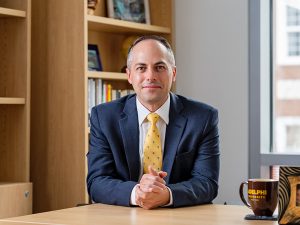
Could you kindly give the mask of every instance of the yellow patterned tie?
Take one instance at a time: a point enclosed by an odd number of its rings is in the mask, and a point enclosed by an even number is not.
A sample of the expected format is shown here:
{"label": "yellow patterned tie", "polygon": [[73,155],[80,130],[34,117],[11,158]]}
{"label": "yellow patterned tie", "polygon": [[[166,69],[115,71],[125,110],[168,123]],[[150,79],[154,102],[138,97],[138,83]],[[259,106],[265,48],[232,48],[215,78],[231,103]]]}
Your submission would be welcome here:
{"label": "yellow patterned tie", "polygon": [[162,167],[162,151],[160,137],[159,131],[156,125],[156,123],[159,119],[159,115],[155,113],[150,113],[147,117],[151,124],[149,129],[148,130],[147,135],[145,139],[144,146],[144,156],[143,160],[144,168],[144,173],[148,173],[148,166],[151,165],[153,169],[158,170],[156,171],[161,171]]}

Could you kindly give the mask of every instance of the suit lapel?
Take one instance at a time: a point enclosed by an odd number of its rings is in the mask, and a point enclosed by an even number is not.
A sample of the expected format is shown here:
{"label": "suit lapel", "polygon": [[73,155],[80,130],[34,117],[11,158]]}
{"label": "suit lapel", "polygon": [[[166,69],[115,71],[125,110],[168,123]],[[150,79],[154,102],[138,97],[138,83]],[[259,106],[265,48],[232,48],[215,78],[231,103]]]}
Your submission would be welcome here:
{"label": "suit lapel", "polygon": [[126,103],[124,109],[124,114],[122,119],[120,119],[119,124],[121,132],[125,150],[125,154],[128,166],[130,176],[130,180],[137,181],[138,181],[140,168],[139,142],[139,136],[138,119],[136,105],[136,97],[131,97]]}
{"label": "suit lapel", "polygon": [[166,132],[164,151],[163,167],[163,171],[165,171],[169,174],[166,178],[166,181],[168,184],[170,176],[176,153],[182,134],[186,125],[187,120],[184,116],[179,113],[183,110],[183,106],[181,102],[176,95],[175,95],[171,93],[170,96],[171,98],[169,116],[169,123],[167,127]]}

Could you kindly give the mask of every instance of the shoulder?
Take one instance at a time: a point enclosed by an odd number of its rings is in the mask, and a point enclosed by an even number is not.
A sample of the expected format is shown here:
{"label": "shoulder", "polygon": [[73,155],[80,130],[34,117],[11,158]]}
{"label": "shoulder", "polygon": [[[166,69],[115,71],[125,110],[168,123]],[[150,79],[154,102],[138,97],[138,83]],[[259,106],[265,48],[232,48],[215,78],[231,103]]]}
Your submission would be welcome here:
{"label": "shoulder", "polygon": [[207,114],[218,114],[218,110],[214,107],[210,105],[203,102],[197,101],[193,99],[178,95],[172,93],[171,95],[172,101],[173,102],[180,108],[181,107],[182,112],[185,114],[202,114],[203,116],[203,113]]}
{"label": "shoulder", "polygon": [[195,127],[195,129],[199,129],[199,127],[201,124],[206,127],[209,126],[217,126],[217,125],[219,121],[218,114],[218,110],[214,107],[208,104],[178,95],[176,95],[172,94],[172,98],[175,106],[177,103],[177,108],[176,106],[174,107],[178,114],[182,116],[187,119],[188,123],[191,127]]}
{"label": "shoulder", "polygon": [[105,103],[95,106],[92,110],[98,114],[99,114],[112,117],[116,116],[120,116],[124,110],[125,106],[129,107],[136,108],[136,96],[135,94],[131,94],[110,102]]}

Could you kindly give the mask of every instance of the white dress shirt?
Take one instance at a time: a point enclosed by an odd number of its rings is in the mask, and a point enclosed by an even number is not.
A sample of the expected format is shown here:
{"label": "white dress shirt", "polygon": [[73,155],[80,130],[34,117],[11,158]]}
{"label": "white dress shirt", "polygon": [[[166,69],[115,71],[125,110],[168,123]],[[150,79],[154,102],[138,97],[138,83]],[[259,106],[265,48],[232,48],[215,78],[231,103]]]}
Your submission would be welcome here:
{"label": "white dress shirt", "polygon": [[[142,105],[140,101],[136,98],[137,111],[138,115],[139,129],[139,144],[140,166],[140,173],[139,180],[140,180],[143,174],[143,147],[146,135],[151,124],[150,123],[147,119],[148,114],[152,113],[146,108],[146,107]],[[160,117],[156,124],[158,129],[160,133],[160,138],[162,150],[162,156],[164,152],[164,148],[166,129],[167,124],[168,126],[169,120],[170,99],[170,95],[169,95],[167,100],[166,101],[160,108],[155,111],[159,116]],[[131,205],[136,205],[135,194],[136,186],[132,189],[131,196]],[[169,188],[168,189],[170,193],[170,201],[166,206],[173,204],[172,192]]]}

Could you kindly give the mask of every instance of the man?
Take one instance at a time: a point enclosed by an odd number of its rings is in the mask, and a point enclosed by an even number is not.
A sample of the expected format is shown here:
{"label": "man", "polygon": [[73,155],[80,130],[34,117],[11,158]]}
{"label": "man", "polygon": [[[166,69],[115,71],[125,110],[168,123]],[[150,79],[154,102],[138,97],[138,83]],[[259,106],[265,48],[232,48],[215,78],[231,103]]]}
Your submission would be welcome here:
{"label": "man", "polygon": [[[144,36],[137,39],[129,50],[127,61],[127,69],[128,81],[133,87],[136,93],[111,102],[94,107],[91,114],[91,126],[90,143],[88,156],[88,167],[87,186],[91,199],[95,202],[128,206],[137,205],[146,209],[150,209],[162,206],[168,206],[175,207],[201,204],[210,202],[217,196],[219,169],[219,150],[218,119],[217,110],[205,104],[190,100],[170,92],[171,86],[176,78],[176,69],[174,55],[170,46],[164,38],[157,36]],[[154,116],[157,121],[152,121]]]}

